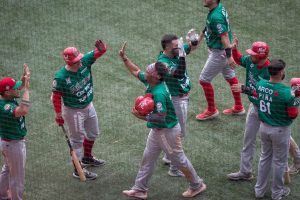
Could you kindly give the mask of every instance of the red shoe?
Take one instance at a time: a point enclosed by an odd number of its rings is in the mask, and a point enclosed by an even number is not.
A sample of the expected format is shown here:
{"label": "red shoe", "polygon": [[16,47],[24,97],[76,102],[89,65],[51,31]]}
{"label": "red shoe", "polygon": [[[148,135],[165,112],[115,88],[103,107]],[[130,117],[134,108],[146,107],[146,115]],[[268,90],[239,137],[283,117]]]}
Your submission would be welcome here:
{"label": "red shoe", "polygon": [[124,195],[128,197],[132,197],[145,200],[146,198],[147,200],[147,192],[145,191],[132,190],[134,189],[130,190],[125,190],[121,193]]}
{"label": "red shoe", "polygon": [[225,109],[223,112],[223,114],[228,115],[241,115],[245,114],[245,111],[244,107],[242,107],[238,109],[237,110],[235,106],[231,107],[233,108]]}
{"label": "red shoe", "polygon": [[205,191],[207,187],[206,184],[202,183],[201,187],[195,190],[194,190],[190,188],[188,188],[188,190],[183,193],[182,194],[183,197],[188,198],[192,198],[204,191]]}
{"label": "red shoe", "polygon": [[197,120],[201,120],[201,121],[214,118],[218,116],[219,115],[219,111],[217,109],[213,112],[209,111],[206,109],[205,111],[197,115],[196,118]]}

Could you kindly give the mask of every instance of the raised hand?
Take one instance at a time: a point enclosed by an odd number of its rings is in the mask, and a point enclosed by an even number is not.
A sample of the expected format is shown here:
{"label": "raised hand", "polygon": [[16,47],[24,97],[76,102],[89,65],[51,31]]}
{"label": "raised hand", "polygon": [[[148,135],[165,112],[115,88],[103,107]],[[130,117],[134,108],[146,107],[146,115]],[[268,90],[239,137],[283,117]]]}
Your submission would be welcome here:
{"label": "raised hand", "polygon": [[120,58],[124,60],[124,59],[128,59],[127,58],[125,51],[127,45],[127,41],[125,41],[122,46],[120,50],[119,49],[119,54]]}
{"label": "raised hand", "polygon": [[232,49],[236,49],[238,47],[238,43],[239,43],[238,39],[236,35],[236,33],[234,33],[232,44]]}
{"label": "raised hand", "polygon": [[107,48],[106,42],[105,44],[102,40],[96,40],[95,45],[95,47],[100,51],[98,52],[102,52],[106,50]]}
{"label": "raised hand", "polygon": [[30,73],[28,65],[25,63],[24,62],[23,68],[23,72],[22,81],[24,85],[25,89],[29,89],[30,75]]}

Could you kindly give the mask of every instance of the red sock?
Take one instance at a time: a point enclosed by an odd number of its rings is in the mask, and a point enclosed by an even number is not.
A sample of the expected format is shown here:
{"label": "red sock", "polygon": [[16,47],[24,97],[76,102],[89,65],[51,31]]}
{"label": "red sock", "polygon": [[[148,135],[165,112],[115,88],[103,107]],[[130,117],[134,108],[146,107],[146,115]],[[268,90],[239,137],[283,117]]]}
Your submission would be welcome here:
{"label": "red sock", "polygon": [[207,102],[208,107],[208,111],[213,112],[217,111],[216,110],[214,99],[214,91],[213,87],[211,83],[205,82],[200,80],[199,82],[202,87],[203,91],[204,91]]}
{"label": "red sock", "polygon": [[83,143],[84,151],[84,157],[92,157],[92,149],[94,142],[95,141],[91,141],[85,138]]}
{"label": "red sock", "polygon": [[[242,103],[241,96],[240,92],[233,92],[232,90],[232,94],[234,98],[235,103],[234,107],[236,108],[234,109],[242,109],[243,107]],[[239,82],[237,78],[238,77],[234,77],[230,79],[226,79],[226,80],[230,85],[231,87],[234,84],[238,84]]]}

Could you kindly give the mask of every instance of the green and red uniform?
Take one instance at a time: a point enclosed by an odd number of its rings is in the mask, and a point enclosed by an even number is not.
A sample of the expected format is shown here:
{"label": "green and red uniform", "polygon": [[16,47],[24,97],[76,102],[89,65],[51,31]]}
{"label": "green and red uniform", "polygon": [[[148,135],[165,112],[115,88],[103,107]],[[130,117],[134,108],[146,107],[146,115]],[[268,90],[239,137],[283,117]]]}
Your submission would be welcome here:
{"label": "green and red uniform", "polygon": [[259,117],[261,121],[260,129],[261,137],[261,155],[258,167],[258,171],[257,182],[255,186],[256,197],[261,197],[265,195],[267,189],[268,177],[273,165],[272,199],[281,199],[286,189],[284,185],[283,177],[286,170],[288,158],[288,153],[290,144],[291,128],[290,126],[297,115],[290,115],[294,113],[289,111],[293,110],[297,110],[298,101],[291,95],[291,88],[281,83],[273,83],[267,80],[262,80],[257,84],[256,89],[259,105]]}

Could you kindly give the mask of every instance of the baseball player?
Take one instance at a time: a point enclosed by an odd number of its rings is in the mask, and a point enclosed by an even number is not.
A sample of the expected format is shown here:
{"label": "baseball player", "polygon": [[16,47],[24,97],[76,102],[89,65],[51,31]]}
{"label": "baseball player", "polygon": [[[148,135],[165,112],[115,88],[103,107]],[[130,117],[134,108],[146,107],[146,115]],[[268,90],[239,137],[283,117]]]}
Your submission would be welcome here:
{"label": "baseball player", "polygon": [[[28,66],[24,63],[24,72],[21,81],[17,81],[10,77],[5,77],[0,80],[0,135],[1,139],[0,144],[0,150],[3,155],[4,163],[0,176],[0,199],[22,200],[23,198],[25,175],[26,151],[25,138],[27,131],[25,124],[25,117],[28,113],[30,104],[29,99],[29,86],[30,72]],[[20,92],[23,88],[23,95],[20,104],[16,101],[16,98],[20,98]],[[8,197],[8,189],[10,192],[11,198]]]}
{"label": "baseball player", "polygon": [[[220,114],[215,105],[214,98],[214,90],[211,82],[215,76],[221,72],[226,81],[231,85],[239,83],[233,68],[237,65],[232,57],[231,46],[232,35],[227,12],[220,0],[203,0],[203,5],[209,9],[209,11],[206,22],[206,26],[204,30],[200,34],[200,39],[205,38],[208,48],[209,56],[204,67],[200,73],[199,82],[204,92],[206,99],[208,107],[204,112],[199,113],[196,117],[197,120],[205,120],[217,117]],[[245,110],[242,104],[240,93],[232,91],[235,103],[233,107],[223,111],[223,114],[228,115],[241,115],[245,113]]]}
{"label": "baseball player", "polygon": [[[232,51],[233,57],[236,63],[246,69],[246,81],[245,85],[239,84],[235,84],[232,86],[232,90],[240,92],[251,91],[255,89],[257,83],[262,79],[269,80],[270,76],[267,67],[270,63],[268,56],[270,49],[268,44],[264,42],[258,41],[253,43],[251,48],[246,50],[249,55],[242,55],[237,48],[238,44],[238,39],[235,34],[234,37]],[[241,152],[240,167],[240,171],[228,174],[227,177],[231,180],[250,180],[253,178],[252,171],[252,164],[253,156],[255,151],[256,137],[260,125],[260,121],[258,117],[258,106],[257,98],[248,93],[248,98],[250,102],[249,110],[248,111],[245,126],[243,148]],[[297,145],[296,151],[291,154],[296,167],[300,161],[300,151]]]}
{"label": "baseball player", "polygon": [[[188,94],[191,88],[191,83],[186,68],[185,55],[196,49],[198,43],[197,38],[197,34],[193,33],[193,29],[189,31],[187,36],[188,40],[188,43],[183,44],[183,41],[173,34],[167,34],[162,37],[161,42],[162,50],[158,56],[157,61],[165,63],[169,67],[169,72],[165,78],[165,81],[172,97],[172,101],[174,106],[176,115],[179,119],[179,123],[181,128],[181,138],[183,139],[186,134],[186,127],[188,107],[189,98]],[[178,177],[182,177],[183,173],[174,166],[170,161],[165,154],[163,160],[166,164],[170,164],[170,167],[168,173],[171,176]],[[183,48],[183,53],[179,56],[179,50]]]}
{"label": "baseball player", "polygon": [[259,106],[259,117],[261,121],[260,129],[261,137],[261,156],[259,161],[257,181],[255,187],[255,194],[257,198],[263,198],[267,189],[268,177],[271,170],[271,166],[273,166],[272,196],[272,200],[279,200],[286,196],[290,193],[290,189],[284,186],[283,176],[284,174],[288,157],[288,153],[291,131],[291,124],[298,114],[298,107],[299,103],[291,93],[291,88],[281,83],[285,76],[285,62],[280,59],[273,59],[268,67],[268,69],[270,76],[270,80],[262,80],[256,85],[256,90]]}
{"label": "baseball player", "polygon": [[[62,126],[65,120],[69,129],[70,135],[70,141],[77,156],[81,161],[82,166],[86,167],[89,166],[101,166],[105,164],[105,161],[100,159],[95,158],[92,154],[92,149],[96,138],[100,133],[97,114],[92,102],[93,98],[93,83],[91,65],[106,52],[106,44],[100,40],[95,41],[95,50],[82,55],[75,47],[69,47],[64,50],[63,55],[66,65],[60,68],[55,74],[52,93],[52,100],[56,116],[55,120],[58,125]],[[97,174],[88,171],[84,168],[84,172],[87,179],[92,180],[96,178]],[[77,171],[75,169],[72,177],[79,178]],[[81,152],[82,146],[84,151],[84,156]],[[61,99],[64,102],[62,107]]]}
{"label": "baseball player", "polygon": [[140,168],[135,181],[135,185],[129,190],[124,190],[123,193],[125,196],[143,199],[147,199],[148,183],[153,172],[155,163],[163,149],[171,160],[173,164],[179,168],[183,172],[189,183],[189,188],[183,193],[183,197],[190,198],[195,196],[202,192],[206,189],[206,186],[198,175],[190,162],[185,155],[181,143],[180,126],[177,119],[169,90],[164,81],[164,78],[167,74],[169,70],[167,66],[163,63],[159,62],[151,64],[147,67],[146,72],[141,71],[139,67],[134,64],[125,54],[125,42],[119,53],[120,56],[128,70],[146,86],[146,92],[151,92],[155,105],[153,112],[146,116],[141,116],[135,108],[132,109],[132,113],[138,118],[147,121],[147,127],[151,129],[149,133]]}

